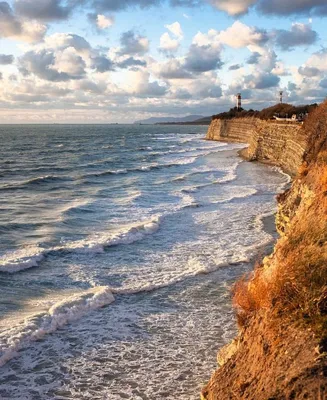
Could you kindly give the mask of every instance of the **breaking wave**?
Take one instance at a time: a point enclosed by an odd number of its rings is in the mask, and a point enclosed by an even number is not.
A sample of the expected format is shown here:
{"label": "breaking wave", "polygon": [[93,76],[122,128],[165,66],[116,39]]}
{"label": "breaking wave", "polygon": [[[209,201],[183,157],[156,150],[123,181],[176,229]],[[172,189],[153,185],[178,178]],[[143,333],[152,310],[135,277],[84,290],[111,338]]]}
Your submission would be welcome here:
{"label": "breaking wave", "polygon": [[10,273],[14,273],[34,267],[38,266],[39,264],[49,253],[62,251],[75,252],[90,252],[92,253],[103,252],[105,248],[122,244],[125,245],[141,240],[147,236],[153,234],[159,229],[162,218],[162,216],[155,216],[152,219],[121,228],[117,233],[104,233],[95,235],[82,240],[64,243],[60,246],[55,247],[48,249],[43,249],[37,246],[34,246],[8,253],[0,257],[0,272]]}
{"label": "breaking wave", "polygon": [[110,288],[106,287],[96,287],[85,292],[77,294],[52,305],[48,311],[37,314],[25,319],[21,325],[2,332],[0,346],[0,366],[2,366],[17,355],[19,351],[26,347],[32,342],[42,339],[48,334],[52,333],[61,328],[69,323],[79,319],[90,312],[110,304],[115,300]]}

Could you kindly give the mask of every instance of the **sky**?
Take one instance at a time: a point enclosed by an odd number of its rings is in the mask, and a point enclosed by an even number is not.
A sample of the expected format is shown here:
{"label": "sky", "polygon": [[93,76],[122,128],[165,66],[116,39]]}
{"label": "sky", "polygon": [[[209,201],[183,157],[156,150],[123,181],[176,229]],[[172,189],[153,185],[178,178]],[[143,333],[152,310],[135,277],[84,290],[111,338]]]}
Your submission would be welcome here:
{"label": "sky", "polygon": [[235,105],[235,94],[242,92],[244,109],[261,109],[279,102],[279,91],[284,90],[284,102],[296,104],[319,103],[325,99],[327,91],[327,0],[9,0],[0,2],[0,123],[129,123],[150,117],[181,116],[192,114],[209,116],[227,110]]}

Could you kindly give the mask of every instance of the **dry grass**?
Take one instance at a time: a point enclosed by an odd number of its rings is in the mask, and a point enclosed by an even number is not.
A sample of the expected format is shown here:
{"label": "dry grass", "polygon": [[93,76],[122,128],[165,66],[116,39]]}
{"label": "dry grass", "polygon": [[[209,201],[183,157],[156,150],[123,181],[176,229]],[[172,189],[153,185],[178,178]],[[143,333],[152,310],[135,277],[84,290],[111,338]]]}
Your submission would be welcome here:
{"label": "dry grass", "polygon": [[254,272],[250,276],[248,275],[243,276],[239,281],[235,283],[232,290],[233,296],[233,305],[235,309],[239,326],[241,327],[245,326],[248,318],[259,310],[270,307],[269,288],[267,282],[263,279],[261,265],[257,264]]}
{"label": "dry grass", "polygon": [[[305,129],[312,135],[309,141],[311,145],[307,155],[307,160],[299,171],[299,185],[306,185],[316,194],[312,201],[302,206],[301,210],[294,215],[287,233],[286,239],[280,241],[276,246],[275,261],[275,266],[268,280],[261,266],[257,266],[254,273],[249,277],[244,277],[235,284],[233,292],[234,298],[234,306],[237,312],[239,324],[244,327],[251,316],[264,309],[270,312],[271,318],[284,316],[297,322],[309,324],[312,329],[323,336],[327,336],[327,148],[327,102],[321,106],[307,122]],[[280,196],[279,200],[282,204],[287,196]]]}

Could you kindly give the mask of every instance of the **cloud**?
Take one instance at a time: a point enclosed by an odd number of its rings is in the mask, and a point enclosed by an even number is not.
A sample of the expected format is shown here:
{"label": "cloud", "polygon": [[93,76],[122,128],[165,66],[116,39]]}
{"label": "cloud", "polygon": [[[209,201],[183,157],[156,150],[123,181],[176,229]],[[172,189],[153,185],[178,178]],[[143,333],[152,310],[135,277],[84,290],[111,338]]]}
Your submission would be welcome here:
{"label": "cloud", "polygon": [[14,56],[12,55],[10,55],[0,54],[0,64],[3,65],[8,65],[13,64],[14,60]]}
{"label": "cloud", "polygon": [[187,72],[180,60],[174,59],[172,59],[167,62],[163,64],[159,65],[157,73],[161,79],[169,79],[173,80],[180,79],[192,79],[193,75],[188,71]]}
{"label": "cloud", "polygon": [[260,74],[255,77],[254,76],[253,82],[254,88],[259,89],[265,89],[275,87],[279,85],[280,79],[279,77],[271,73],[262,73],[264,74]]}
{"label": "cloud", "polygon": [[302,75],[308,77],[312,77],[319,76],[321,71],[318,68],[314,67],[305,66],[301,66],[300,68],[299,66],[298,72]]}
{"label": "cloud", "polygon": [[93,94],[99,95],[104,93],[106,89],[105,85],[98,84],[92,81],[87,79],[83,79],[75,82],[74,87],[75,90],[79,90]]}
{"label": "cloud", "polygon": [[232,65],[228,68],[230,71],[237,70],[243,67],[242,66],[241,64],[234,64]]}
{"label": "cloud", "polygon": [[114,24],[114,18],[109,16],[106,16],[102,14],[98,14],[96,18],[96,24],[99,29],[106,29],[110,27]]}
{"label": "cloud", "polygon": [[278,47],[285,51],[291,50],[298,46],[308,46],[313,44],[317,42],[318,38],[317,32],[313,30],[310,24],[294,23],[292,26],[290,31],[286,30],[277,30],[274,32],[275,36],[275,40]]}
{"label": "cloud", "polygon": [[82,57],[79,55],[74,47],[69,47],[60,52],[56,53],[54,62],[51,68],[56,70],[60,73],[63,73],[70,77],[70,79],[79,79],[86,74],[85,67],[86,69],[86,64]]}
{"label": "cloud", "polygon": [[280,76],[286,76],[290,75],[290,72],[288,68],[282,62],[278,61],[277,61],[274,68],[273,68],[271,72],[275,75]]}
{"label": "cloud", "polygon": [[86,74],[87,63],[92,68],[91,64],[98,63],[95,67],[99,69],[101,60],[97,59],[98,53],[92,49],[90,45],[83,37],[73,34],[61,33],[57,33],[50,36],[46,37],[43,43],[35,46],[21,57],[18,59],[18,68],[24,76],[34,75],[43,80],[55,82],[63,82],[71,80],[82,79]]}
{"label": "cloud", "polygon": [[307,61],[305,66],[312,68],[316,68],[322,71],[327,71],[327,49],[324,49],[320,51],[315,53],[311,56],[309,58]]}
{"label": "cloud", "polygon": [[22,27],[20,22],[15,15],[14,15],[12,10],[8,3],[4,2],[0,2],[0,36],[2,37],[19,36],[22,32]]}
{"label": "cloud", "polygon": [[247,60],[247,64],[253,65],[258,64],[259,60],[260,60],[261,54],[258,52],[253,52]]}
{"label": "cloud", "polygon": [[[176,52],[180,46],[181,42],[183,38],[183,32],[179,23],[175,21],[175,23],[169,25],[165,25],[165,26],[169,31],[171,33],[165,32],[160,38],[160,43],[159,50],[163,52],[164,53],[170,54]],[[172,33],[174,37],[171,36]]]}
{"label": "cloud", "polygon": [[185,69],[191,72],[198,73],[219,69],[222,67],[223,63],[220,56],[220,53],[215,46],[205,45],[201,46],[197,44],[192,44],[186,56],[185,61]]}
{"label": "cloud", "polygon": [[100,73],[104,73],[109,71],[113,71],[115,66],[113,62],[105,56],[101,55],[96,55],[98,56],[91,57],[92,62],[91,67],[93,69]]}
{"label": "cloud", "polygon": [[170,5],[174,7],[197,7],[202,5],[203,0],[170,0]]}
{"label": "cloud", "polygon": [[56,60],[55,55],[53,52],[45,50],[38,51],[30,51],[24,54],[19,60],[19,70],[24,76],[28,76],[29,74],[33,74],[41,79],[54,82],[67,81],[74,78],[65,72],[60,72],[54,68]]}
{"label": "cloud", "polygon": [[48,27],[35,21],[30,21],[22,20],[15,15],[10,5],[6,2],[0,2],[0,37],[4,37],[16,39],[28,42],[36,42],[41,40],[44,36]]}
{"label": "cloud", "polygon": [[132,57],[129,57],[125,59],[116,63],[117,67],[124,69],[132,67],[146,67],[147,64],[146,61],[138,59],[136,59]]}
{"label": "cloud", "polygon": [[258,3],[258,9],[261,13],[271,15],[285,16],[294,15],[309,15],[327,15],[327,6],[325,0],[294,0],[290,1],[280,0],[260,0]]}
{"label": "cloud", "polygon": [[88,41],[86,41],[83,37],[76,34],[70,33],[56,33],[46,37],[44,41],[44,46],[47,48],[62,50],[68,47],[72,47],[76,50],[81,52],[84,51],[90,51],[91,47]]}
{"label": "cloud", "polygon": [[150,81],[150,73],[144,70],[139,70],[137,71],[130,71],[126,72],[126,77],[124,85],[127,92],[135,96],[142,97],[160,97],[165,95],[167,91],[168,87],[161,85],[156,81]]}
{"label": "cloud", "polygon": [[296,15],[319,15],[317,16],[327,15],[327,5],[325,0],[205,0],[208,2],[214,7],[227,13],[232,16],[238,16],[246,14],[251,7],[255,7],[261,13],[267,15],[285,16]]}
{"label": "cloud", "polygon": [[327,78],[326,78],[320,81],[320,87],[326,89],[327,89]]}
{"label": "cloud", "polygon": [[199,32],[194,36],[193,40],[188,52],[185,57],[184,65],[184,69],[192,73],[201,73],[218,69],[222,67],[223,63],[221,59],[221,55],[222,47],[221,43],[218,37],[218,32],[214,30],[209,30],[207,34]]}
{"label": "cloud", "polygon": [[163,51],[164,52],[171,53],[177,51],[180,45],[180,44],[179,40],[175,39],[172,38],[169,33],[165,32],[160,38],[160,43],[159,50]]}
{"label": "cloud", "polygon": [[135,33],[135,32],[131,30],[122,34],[120,40],[121,48],[120,50],[120,54],[124,55],[125,54],[137,54],[141,55],[146,53],[149,49],[149,40],[145,37]]}
{"label": "cloud", "polygon": [[17,14],[25,18],[46,21],[60,20],[67,19],[73,10],[77,3],[77,1],[68,1],[66,6],[62,5],[63,1],[59,0],[16,0],[14,4],[15,4],[15,10]]}
{"label": "cloud", "polygon": [[235,21],[232,26],[225,30],[220,32],[217,37],[221,42],[233,48],[242,48],[251,45],[262,45],[268,41],[268,36],[266,31],[253,27],[248,26],[239,21]]}
{"label": "cloud", "polygon": [[166,28],[175,36],[179,39],[182,39],[183,37],[183,32],[181,26],[179,22],[174,22],[174,23],[169,25],[165,25],[165,29]]}
{"label": "cloud", "polygon": [[256,3],[257,0],[208,0],[210,4],[211,4],[216,8],[222,11],[224,11],[233,16],[239,16],[247,13],[249,9],[249,7]]}
{"label": "cloud", "polygon": [[134,7],[137,6],[141,8],[147,8],[153,6],[157,6],[161,4],[163,2],[160,0],[95,0],[93,3],[96,10],[103,11],[119,11],[124,10],[130,7]]}

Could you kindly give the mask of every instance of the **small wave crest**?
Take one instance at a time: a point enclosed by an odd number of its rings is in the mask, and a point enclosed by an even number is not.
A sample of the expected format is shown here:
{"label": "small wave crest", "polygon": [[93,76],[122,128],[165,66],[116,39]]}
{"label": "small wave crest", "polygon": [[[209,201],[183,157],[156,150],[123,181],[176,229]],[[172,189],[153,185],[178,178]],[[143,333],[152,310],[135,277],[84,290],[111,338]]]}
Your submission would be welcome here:
{"label": "small wave crest", "polygon": [[93,238],[91,237],[84,240],[64,244],[60,249],[63,250],[68,250],[78,252],[102,252],[107,247],[123,244],[130,244],[143,239],[145,237],[154,233],[159,229],[162,216],[156,216],[150,220],[138,223],[128,227],[121,228],[119,232],[111,234],[106,234],[98,235]]}
{"label": "small wave crest", "polygon": [[37,266],[43,259],[45,255],[45,251],[37,246],[32,246],[8,253],[0,257],[0,272],[14,273]]}
{"label": "small wave crest", "polygon": [[149,220],[136,223],[135,224],[123,227],[117,233],[104,233],[92,236],[82,240],[64,243],[60,246],[48,249],[43,249],[36,246],[8,253],[0,257],[0,272],[7,273],[14,273],[38,266],[41,261],[50,253],[64,251],[73,252],[92,253],[103,252],[105,248],[118,245],[124,245],[131,244],[144,238],[158,231],[162,220],[164,216],[158,215]]}
{"label": "small wave crest", "polygon": [[109,170],[101,172],[82,175],[80,178],[101,177],[108,175],[118,175],[131,173],[136,172],[147,172],[158,169],[165,168],[169,168],[178,166],[191,164],[195,162],[197,157],[187,157],[177,160],[173,160],[165,162],[160,164],[156,163],[146,165],[142,165],[134,168],[121,169],[113,170]]}
{"label": "small wave crest", "polygon": [[8,330],[2,333],[0,341],[0,367],[6,364],[8,361],[17,356],[18,352],[29,345],[32,342],[42,339],[48,334],[52,333],[66,325],[81,318],[90,312],[110,304],[115,300],[113,295],[109,287],[96,287],[84,292],[74,295],[52,305],[48,311],[26,318],[24,322],[19,326]]}
{"label": "small wave crest", "polygon": [[0,190],[8,190],[23,189],[23,188],[31,186],[35,188],[36,187],[43,184],[62,182],[69,180],[69,178],[67,177],[63,177],[51,175],[44,175],[46,176],[41,176],[33,178],[31,178],[27,180],[22,182],[18,182],[14,184],[7,185],[0,188]]}

